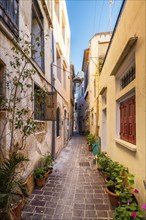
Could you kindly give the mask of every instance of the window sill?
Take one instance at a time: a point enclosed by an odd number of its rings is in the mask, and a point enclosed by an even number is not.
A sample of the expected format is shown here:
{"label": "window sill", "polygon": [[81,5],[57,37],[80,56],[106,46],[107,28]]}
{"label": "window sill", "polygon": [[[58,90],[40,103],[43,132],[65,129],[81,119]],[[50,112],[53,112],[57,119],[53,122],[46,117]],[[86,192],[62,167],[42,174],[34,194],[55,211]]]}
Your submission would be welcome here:
{"label": "window sill", "polygon": [[115,142],[128,149],[131,151],[136,152],[137,150],[137,149],[136,145],[132,144],[120,139],[116,138],[115,139],[114,138]]}
{"label": "window sill", "polygon": [[46,131],[39,131],[33,134],[36,136],[39,135],[46,134]]}

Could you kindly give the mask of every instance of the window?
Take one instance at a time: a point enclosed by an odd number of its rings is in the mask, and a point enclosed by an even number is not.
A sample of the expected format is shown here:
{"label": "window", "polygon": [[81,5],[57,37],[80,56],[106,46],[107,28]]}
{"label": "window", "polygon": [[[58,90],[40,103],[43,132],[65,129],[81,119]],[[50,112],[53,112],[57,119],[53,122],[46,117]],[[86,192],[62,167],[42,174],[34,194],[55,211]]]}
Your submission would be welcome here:
{"label": "window", "polygon": [[59,22],[59,0],[55,0],[55,12],[58,19]]}
{"label": "window", "polygon": [[136,118],[135,101],[135,96],[132,97],[127,99],[127,100],[120,103],[120,137],[121,139],[131,143],[134,144],[136,144]]}
{"label": "window", "polygon": [[5,65],[0,59],[0,108],[2,108],[2,99],[5,98],[6,92],[6,86],[5,71]]}
{"label": "window", "polygon": [[45,120],[45,93],[41,88],[36,85],[34,85],[34,119],[37,120],[43,120],[41,121]]}
{"label": "window", "polygon": [[64,65],[63,67],[63,84],[65,91],[66,89],[66,69]]}
{"label": "window", "polygon": [[77,110],[77,102],[75,102],[75,110]]}
{"label": "window", "polygon": [[56,133],[57,137],[60,136],[60,108],[58,106],[57,111],[57,116],[56,129]]}
{"label": "window", "polygon": [[33,0],[32,7],[32,39],[31,38],[32,44],[32,57],[34,60],[38,65],[41,69],[44,69],[44,40],[43,23],[43,17],[41,12],[37,1],[35,0]]}
{"label": "window", "polygon": [[15,35],[16,36],[18,36],[18,17],[19,7],[18,0],[0,0],[0,19],[3,20],[4,24],[5,22],[9,28]]}
{"label": "window", "polygon": [[57,49],[56,54],[57,68],[57,77],[61,83],[61,58],[59,53]]}
{"label": "window", "polygon": [[0,97],[5,97],[5,88],[6,90],[5,83],[5,67],[4,63],[0,60]]}
{"label": "window", "polygon": [[121,79],[121,89],[125,88],[129,83],[135,79],[135,62],[134,64],[124,75]]}
{"label": "window", "polygon": [[65,27],[66,26],[65,23],[65,17],[63,11],[62,14],[62,36],[65,43],[65,36],[66,32]]}

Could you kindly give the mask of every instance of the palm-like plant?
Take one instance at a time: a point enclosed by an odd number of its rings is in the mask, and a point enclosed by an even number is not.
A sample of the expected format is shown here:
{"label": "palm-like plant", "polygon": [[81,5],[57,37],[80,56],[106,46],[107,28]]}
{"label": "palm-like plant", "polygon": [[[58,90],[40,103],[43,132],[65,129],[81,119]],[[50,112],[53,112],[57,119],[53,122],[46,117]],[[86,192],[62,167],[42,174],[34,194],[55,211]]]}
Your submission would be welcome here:
{"label": "palm-like plant", "polygon": [[24,162],[28,161],[28,159],[21,154],[20,153],[14,154],[12,154],[9,159],[7,159],[1,164],[0,165],[0,219],[5,220],[9,220],[14,219],[13,216],[12,208],[13,208],[15,201],[17,205],[18,199],[22,198],[21,199],[27,196],[26,188],[24,186],[22,179],[19,175],[20,175],[17,171],[18,166]]}

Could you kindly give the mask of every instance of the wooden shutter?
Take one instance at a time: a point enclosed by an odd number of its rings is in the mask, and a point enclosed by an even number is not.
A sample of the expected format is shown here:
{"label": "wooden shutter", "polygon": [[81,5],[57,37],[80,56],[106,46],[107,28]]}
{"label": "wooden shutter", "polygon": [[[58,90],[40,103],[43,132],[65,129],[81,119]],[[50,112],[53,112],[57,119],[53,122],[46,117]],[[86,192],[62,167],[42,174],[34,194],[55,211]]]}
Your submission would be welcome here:
{"label": "wooden shutter", "polygon": [[135,116],[136,118],[135,103],[135,96],[132,97],[121,103],[120,104],[120,138],[131,143],[136,144],[136,123]]}
{"label": "wooden shutter", "polygon": [[135,107],[135,96],[133,96],[133,97],[129,99],[128,104],[128,139],[130,143],[136,144],[136,127],[135,114],[136,116]]}
{"label": "wooden shutter", "polygon": [[126,100],[124,103],[123,101],[120,105],[120,135],[121,139],[128,141],[128,104]]}
{"label": "wooden shutter", "polygon": [[55,92],[48,92],[47,94],[46,92],[45,99],[45,120],[49,121],[53,121],[56,120],[56,116],[57,100],[57,93]]}

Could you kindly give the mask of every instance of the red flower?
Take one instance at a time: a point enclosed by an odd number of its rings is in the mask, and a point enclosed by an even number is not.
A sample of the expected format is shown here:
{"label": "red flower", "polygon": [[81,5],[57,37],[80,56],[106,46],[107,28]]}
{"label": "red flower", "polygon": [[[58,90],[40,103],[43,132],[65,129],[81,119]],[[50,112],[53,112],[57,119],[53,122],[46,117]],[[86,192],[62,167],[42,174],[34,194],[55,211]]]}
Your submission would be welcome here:
{"label": "red flower", "polygon": [[131,214],[132,218],[136,218],[137,217],[137,213],[136,212],[132,212]]}
{"label": "red flower", "polygon": [[135,188],[134,193],[138,194],[140,192],[136,189]]}

